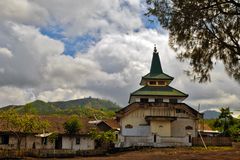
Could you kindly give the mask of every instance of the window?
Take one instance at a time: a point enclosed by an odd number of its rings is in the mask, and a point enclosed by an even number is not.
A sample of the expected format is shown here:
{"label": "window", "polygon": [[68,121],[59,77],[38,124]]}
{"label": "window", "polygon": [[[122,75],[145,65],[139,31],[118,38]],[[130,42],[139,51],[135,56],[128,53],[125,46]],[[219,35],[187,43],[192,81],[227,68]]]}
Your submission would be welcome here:
{"label": "window", "polygon": [[185,129],[188,130],[193,130],[193,127],[191,126],[186,126]]}
{"label": "window", "polygon": [[177,99],[169,99],[169,102],[172,103],[177,103]]}
{"label": "window", "polygon": [[162,98],[159,98],[155,99],[155,102],[158,103],[162,103],[163,101],[163,99]]}
{"label": "window", "polygon": [[158,84],[161,85],[165,85],[165,82],[163,81],[158,81]]}
{"label": "window", "polygon": [[0,135],[0,144],[9,144],[9,135]]}
{"label": "window", "polygon": [[79,145],[80,143],[80,137],[76,137],[76,145]]}
{"label": "window", "polygon": [[156,81],[150,81],[149,84],[152,85],[156,85]]}
{"label": "window", "polygon": [[133,126],[129,124],[128,124],[124,127],[129,129],[133,128]]}
{"label": "window", "polygon": [[140,98],[140,102],[146,103],[147,101],[148,103],[148,98]]}
{"label": "window", "polygon": [[176,109],[176,113],[185,113],[185,110],[180,109]]}
{"label": "window", "polygon": [[47,145],[48,141],[47,143],[47,137],[43,137],[42,139],[42,143],[43,145]]}

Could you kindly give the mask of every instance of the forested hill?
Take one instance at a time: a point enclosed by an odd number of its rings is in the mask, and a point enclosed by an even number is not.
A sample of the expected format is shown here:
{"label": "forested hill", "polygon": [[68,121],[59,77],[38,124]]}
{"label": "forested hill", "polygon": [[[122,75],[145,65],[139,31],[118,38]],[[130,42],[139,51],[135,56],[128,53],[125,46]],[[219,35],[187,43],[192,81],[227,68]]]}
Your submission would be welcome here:
{"label": "forested hill", "polygon": [[220,113],[220,112],[212,110],[207,110],[203,112],[204,114],[204,119],[215,119],[219,117]]}
{"label": "forested hill", "polygon": [[116,111],[120,109],[120,106],[113,102],[108,100],[95,98],[82,98],[84,99],[79,99],[66,101],[48,102],[40,101],[42,100],[37,100],[30,103],[28,103],[24,105],[12,105],[1,108],[0,109],[0,110],[4,110],[12,108],[12,109],[16,109],[19,113],[28,113],[42,115],[64,114],[66,115],[77,114],[83,117],[93,117],[95,116],[99,118],[105,118],[114,116]]}

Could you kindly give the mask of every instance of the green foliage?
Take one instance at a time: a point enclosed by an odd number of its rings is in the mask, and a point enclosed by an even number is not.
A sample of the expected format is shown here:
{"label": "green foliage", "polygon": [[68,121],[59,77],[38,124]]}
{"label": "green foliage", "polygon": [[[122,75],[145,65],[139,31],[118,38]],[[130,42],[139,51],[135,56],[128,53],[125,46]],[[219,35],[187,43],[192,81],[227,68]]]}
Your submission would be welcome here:
{"label": "green foliage", "polygon": [[146,15],[151,16],[156,16],[163,27],[169,31],[169,40],[170,45],[178,54],[178,58],[182,61],[187,60],[192,68],[191,71],[185,72],[195,80],[200,82],[204,82],[210,80],[210,73],[213,68],[217,60],[222,61],[228,74],[233,77],[239,82],[240,78],[240,28],[240,1],[232,0],[146,0],[149,7]]}
{"label": "green foliage", "polygon": [[20,149],[20,147],[21,141],[23,137],[20,135],[23,133],[39,133],[44,130],[46,130],[49,126],[50,125],[48,122],[48,121],[41,120],[39,117],[32,115],[27,114],[21,115],[19,113],[18,114],[16,110],[10,109],[11,110],[6,110],[1,112],[0,115],[0,120],[4,122],[5,122],[6,126],[5,127],[17,137],[18,141],[18,149]]}
{"label": "green foliage", "polygon": [[67,101],[61,102],[62,101],[56,102],[49,102],[52,104],[56,106],[57,106],[62,109],[66,109],[70,107],[74,107],[78,106],[85,107],[89,107],[97,109],[106,108],[113,111],[117,111],[120,107],[115,103],[112,102],[108,100],[103,99],[93,98],[89,97],[91,98],[86,98],[74,100]]}
{"label": "green foliage", "polygon": [[204,122],[202,123],[206,123],[210,128],[214,130],[219,130],[214,126],[216,119],[205,119],[203,120]]}
{"label": "green foliage", "polygon": [[54,115],[52,114],[61,115],[72,115],[76,114],[80,116],[81,117],[85,117],[92,118],[96,117],[100,119],[106,118],[110,118],[115,116],[115,111],[119,109],[120,109],[120,107],[114,103],[110,101],[101,99],[91,98],[85,98],[83,99],[75,100],[63,102],[51,102],[47,103],[43,101],[37,100],[31,103],[25,104],[27,105],[17,106],[13,106],[5,107],[1,109],[0,110],[5,110],[10,109],[8,108],[14,109],[19,113],[23,114],[25,113],[43,115]]}
{"label": "green foliage", "polygon": [[101,142],[108,143],[114,142],[116,139],[116,137],[115,132],[110,130],[105,132],[100,132],[95,129],[92,129],[90,132],[90,134],[92,138],[92,139],[97,140]]}
{"label": "green foliage", "polygon": [[45,130],[49,127],[49,123],[47,121],[41,120],[36,116],[28,114],[21,115],[16,112],[16,110],[11,109],[6,111],[1,112],[0,119],[4,121],[6,121],[8,129],[13,132],[30,133],[36,132],[37,133],[40,131]]}
{"label": "green foliage", "polygon": [[230,111],[229,107],[223,108],[224,107],[220,108],[221,113],[220,114],[218,118],[215,122],[214,125],[215,128],[218,128],[218,130],[222,131],[225,136],[230,136],[230,134],[231,134],[229,129],[230,125],[233,125],[234,124],[234,120],[232,116],[233,113],[231,112]]}
{"label": "green foliage", "polygon": [[225,107],[227,108],[221,108],[220,110],[221,112],[218,118],[219,119],[216,119],[213,125],[214,127],[220,131],[222,131],[224,136],[228,136],[232,137],[234,141],[240,141],[240,120],[232,117],[232,113],[233,115],[232,111],[231,113],[229,107]]}
{"label": "green foliage", "polygon": [[239,142],[240,142],[240,122],[238,119],[238,122],[237,122],[233,125],[229,127],[229,131],[230,135],[233,139],[234,141]]}
{"label": "green foliage", "polygon": [[52,133],[51,135],[47,137],[48,139],[51,143],[55,143],[56,139],[58,138],[58,134],[56,133]]}
{"label": "green foliage", "polygon": [[30,103],[23,106],[23,113],[36,114],[37,114],[37,109]]}
{"label": "green foliage", "polygon": [[64,128],[66,133],[70,135],[73,135],[78,133],[81,127],[81,124],[79,120],[78,116],[74,115],[70,117],[64,124]]}

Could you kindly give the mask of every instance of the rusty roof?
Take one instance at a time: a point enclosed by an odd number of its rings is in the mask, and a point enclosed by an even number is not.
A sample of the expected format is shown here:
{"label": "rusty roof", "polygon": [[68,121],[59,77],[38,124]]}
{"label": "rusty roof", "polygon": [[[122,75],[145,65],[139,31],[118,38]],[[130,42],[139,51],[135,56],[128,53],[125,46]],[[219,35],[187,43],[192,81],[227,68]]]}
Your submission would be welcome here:
{"label": "rusty roof", "polygon": [[[56,115],[52,116],[54,115],[49,116],[45,115],[43,116],[39,116],[40,119],[48,121],[50,125],[46,131],[44,132],[54,132],[60,134],[64,134],[65,132],[63,125],[70,117],[71,116]],[[88,134],[91,129],[97,127],[93,124],[89,124],[88,121],[91,119],[85,118],[79,118],[80,124],[81,122],[81,127],[79,133],[80,134]],[[2,121],[0,121],[0,132],[2,131],[6,132],[9,131],[8,126],[7,128],[6,122]],[[39,131],[39,133],[43,132],[44,131]]]}
{"label": "rusty roof", "polygon": [[116,130],[117,130],[121,127],[120,126],[117,120],[115,119],[106,119],[108,120],[103,120],[103,122],[113,129]]}

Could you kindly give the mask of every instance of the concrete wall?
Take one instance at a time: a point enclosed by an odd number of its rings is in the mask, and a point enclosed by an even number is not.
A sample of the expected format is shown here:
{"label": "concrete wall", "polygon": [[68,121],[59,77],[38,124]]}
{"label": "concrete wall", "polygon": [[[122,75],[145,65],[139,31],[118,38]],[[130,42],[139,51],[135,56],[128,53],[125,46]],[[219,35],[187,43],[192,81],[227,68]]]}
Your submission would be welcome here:
{"label": "concrete wall", "polygon": [[171,125],[170,121],[151,121],[151,133],[157,134],[159,136],[171,136]]}
{"label": "concrete wall", "polygon": [[[178,119],[172,122],[171,125],[171,136],[181,137],[185,136],[189,134],[191,134],[192,137],[196,137],[197,136],[196,133],[196,125],[195,120],[194,120],[190,118],[178,118]],[[190,126],[194,129],[190,130],[186,130],[186,126]]]}
{"label": "concrete wall", "polygon": [[[26,135],[28,136],[24,136],[21,141],[20,149],[33,149],[33,145],[35,142],[35,149],[54,149],[55,145],[52,143],[48,141],[47,144],[42,144],[42,138],[34,136],[35,135]],[[0,149],[17,149],[17,145],[18,141],[16,137],[17,136],[9,135],[9,144],[1,145],[0,144]]]}
{"label": "concrete wall", "polygon": [[[194,137],[195,135],[195,120],[189,118],[189,114],[188,116],[187,113],[176,113],[176,109],[172,108],[162,107],[153,107],[149,108],[145,107],[147,108],[141,108],[132,112],[120,119],[121,131],[122,135],[129,136],[146,136],[152,133],[155,133],[161,136],[186,136],[186,134],[190,132]],[[156,121],[152,121],[150,125],[145,119],[146,116],[173,116],[182,117],[172,122],[166,120]],[[189,126],[193,127],[193,130],[185,130],[185,126]],[[134,128],[126,128],[126,125],[130,125]],[[147,126],[151,126],[150,128]]]}
{"label": "concrete wall", "polygon": [[123,128],[122,131],[122,135],[125,136],[149,136],[150,134],[150,126],[133,126],[133,128]]}
{"label": "concrete wall", "polygon": [[154,142],[154,135],[152,135],[147,137],[133,136],[124,136],[119,139],[118,143],[115,144],[115,147],[123,147],[140,146],[145,146],[160,147],[164,147],[181,146],[191,146],[191,142],[190,144],[189,141],[188,136],[182,137],[163,137],[157,136],[156,138],[156,142]]}
{"label": "concrete wall", "polygon": [[80,144],[76,144],[76,137],[70,138],[72,137],[67,136],[63,136],[62,139],[62,149],[71,149],[72,143],[73,145],[73,150],[94,150],[95,148],[95,144],[94,140],[93,140],[89,137],[80,137]]}
{"label": "concrete wall", "polygon": [[0,144],[0,149],[16,149],[17,147],[16,143],[17,144],[16,142],[15,144],[16,141],[14,137],[13,136],[9,136],[9,144]]}
{"label": "concrete wall", "polygon": [[[147,126],[151,126],[150,131],[152,133],[156,133],[161,136],[165,136],[182,137],[191,134],[192,138],[196,136],[196,129],[197,123],[196,125],[196,120],[191,118],[191,117],[188,113],[184,111],[185,112],[176,113],[176,109],[175,108],[167,107],[144,107],[133,111],[126,115],[120,119],[121,132],[123,135],[130,136],[141,136],[139,135],[146,136],[148,132],[143,132],[142,129],[144,125]],[[168,116],[179,117],[175,120],[171,122],[167,120],[164,120],[152,121],[150,125],[145,119],[146,116]],[[133,126],[134,127],[130,129],[124,127],[129,124]],[[192,130],[186,130],[187,125],[188,126],[192,126]]]}
{"label": "concrete wall", "polygon": [[139,126],[139,124],[147,124],[146,120],[145,122],[145,117],[148,116],[169,116],[184,117],[188,117],[190,116],[185,113],[176,113],[176,109],[167,107],[145,107],[141,108],[132,112],[125,116],[121,118],[120,123],[120,124],[124,129],[125,125],[130,124],[134,126]]}
{"label": "concrete wall", "polygon": [[[55,149],[55,143],[51,143],[48,139],[47,142],[47,144],[42,144],[42,139],[41,137],[37,137],[33,135],[28,135],[27,137],[23,137],[22,139],[20,148],[23,149],[33,149],[33,145],[35,142],[35,149]],[[80,137],[80,144],[76,144],[76,137],[73,137],[73,149],[76,150],[94,150],[95,148],[95,142],[89,137],[87,137],[83,136],[85,137]],[[15,136],[11,135],[9,137],[9,144],[0,144],[0,149],[17,149],[17,139]],[[72,141],[70,137],[66,136],[63,136],[62,139],[62,149],[71,149],[71,145]]]}

